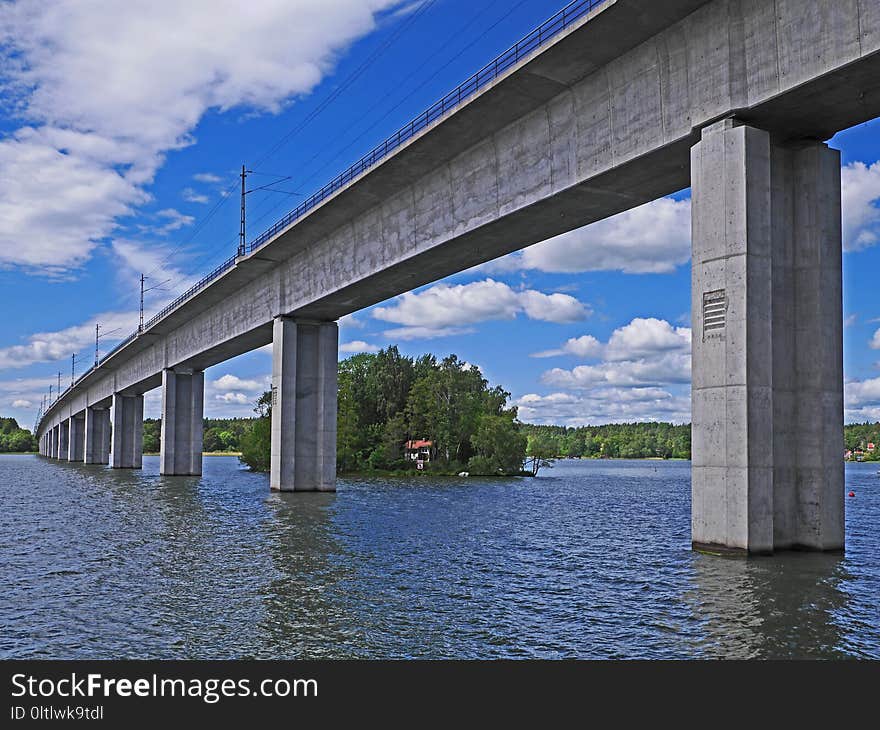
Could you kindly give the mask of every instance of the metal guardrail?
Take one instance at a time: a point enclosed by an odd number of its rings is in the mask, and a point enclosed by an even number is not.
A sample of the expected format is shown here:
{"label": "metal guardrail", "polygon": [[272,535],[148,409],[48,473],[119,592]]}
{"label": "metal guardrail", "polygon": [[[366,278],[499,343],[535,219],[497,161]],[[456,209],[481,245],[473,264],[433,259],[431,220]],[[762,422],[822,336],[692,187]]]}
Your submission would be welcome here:
{"label": "metal guardrail", "polygon": [[249,245],[249,252],[255,251],[282,230],[295,222],[316,206],[383,160],[399,147],[436,121],[444,117],[493,81],[510,68],[607,0],[575,0],[450,92],[405,126],[388,138],[253,240]]}
{"label": "metal guardrail", "polygon": [[[254,239],[248,246],[248,253],[256,251],[281,231],[293,224],[332,195],[368,171],[426,128],[448,115],[524,58],[547,43],[597,7],[609,0],[574,0],[435,103],[425,111],[385,140]],[[165,307],[145,323],[144,332],[234,266],[238,257],[234,256],[225,261]],[[140,331],[135,331],[115,346],[91,368],[56,398],[56,402],[94,370],[140,335]]]}

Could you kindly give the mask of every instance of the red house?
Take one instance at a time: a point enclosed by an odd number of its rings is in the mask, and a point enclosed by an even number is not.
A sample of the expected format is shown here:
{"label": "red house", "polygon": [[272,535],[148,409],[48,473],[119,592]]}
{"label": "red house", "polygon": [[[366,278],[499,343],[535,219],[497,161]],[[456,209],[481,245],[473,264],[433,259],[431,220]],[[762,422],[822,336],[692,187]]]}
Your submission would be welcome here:
{"label": "red house", "polygon": [[422,463],[431,461],[431,455],[433,442],[429,440],[410,440],[405,443],[405,459],[415,461],[420,468]]}

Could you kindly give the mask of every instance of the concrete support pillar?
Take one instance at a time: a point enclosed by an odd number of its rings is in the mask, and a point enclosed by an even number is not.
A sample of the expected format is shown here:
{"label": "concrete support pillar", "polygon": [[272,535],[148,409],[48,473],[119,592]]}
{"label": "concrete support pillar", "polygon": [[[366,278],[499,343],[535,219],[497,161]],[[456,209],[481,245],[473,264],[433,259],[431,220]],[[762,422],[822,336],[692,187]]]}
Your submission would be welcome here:
{"label": "concrete support pillar", "polygon": [[336,323],[296,321],[287,318],[275,318],[273,336],[272,408],[270,488],[282,491],[335,491],[336,457],[338,329]]}
{"label": "concrete support pillar", "polygon": [[67,460],[73,462],[82,462],[84,458],[84,419],[71,416],[68,420],[68,447]]}
{"label": "concrete support pillar", "polygon": [[111,431],[110,464],[112,468],[131,468],[138,469],[142,468],[143,410],[143,395],[130,396],[116,393],[113,397],[111,412],[112,427]]}
{"label": "concrete support pillar", "polygon": [[57,458],[61,460],[68,461],[69,459],[69,420],[66,419],[60,422],[58,426],[58,454]]}
{"label": "concrete support pillar", "polygon": [[775,145],[767,132],[725,120],[703,130],[702,139],[692,150],[692,188],[693,244],[692,284],[693,359],[692,404],[693,412],[692,539],[695,547],[761,553],[787,548],[832,550],[843,549],[843,465],[841,454],[843,411],[840,186],[839,154],[823,144]]}
{"label": "concrete support pillar", "polygon": [[88,464],[109,464],[111,428],[109,409],[99,409],[88,407],[85,412],[84,439],[84,462]]}
{"label": "concrete support pillar", "polygon": [[204,390],[204,371],[164,369],[163,374],[163,397],[160,451],[160,473],[164,475],[201,475],[202,468]]}

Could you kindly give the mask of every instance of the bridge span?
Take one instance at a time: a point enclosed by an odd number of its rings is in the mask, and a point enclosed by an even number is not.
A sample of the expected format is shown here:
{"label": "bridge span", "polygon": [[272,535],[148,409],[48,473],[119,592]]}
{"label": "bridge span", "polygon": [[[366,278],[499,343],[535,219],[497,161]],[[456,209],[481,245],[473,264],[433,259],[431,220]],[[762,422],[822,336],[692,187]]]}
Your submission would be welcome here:
{"label": "bridge span", "polygon": [[281,490],[335,489],[337,318],[534,243],[692,186],[693,466],[692,542],[697,547],[758,553],[789,548],[840,550],[844,544],[840,155],[824,143],[836,132],[880,115],[880,0],[581,0],[571,4],[339,177],[147,323],[71,386],[44,413],[36,429],[43,456],[139,469],[144,392],[162,386],[161,473],[169,475],[200,474],[204,369],[260,346],[273,343],[271,488]]}

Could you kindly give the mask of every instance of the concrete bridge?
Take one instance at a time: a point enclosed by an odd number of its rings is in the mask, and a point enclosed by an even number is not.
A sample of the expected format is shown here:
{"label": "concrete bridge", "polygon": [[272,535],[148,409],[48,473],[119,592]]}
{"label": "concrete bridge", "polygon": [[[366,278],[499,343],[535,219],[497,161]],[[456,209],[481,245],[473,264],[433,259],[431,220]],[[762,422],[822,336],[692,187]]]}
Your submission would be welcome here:
{"label": "concrete bridge", "polygon": [[698,547],[763,553],[792,547],[833,551],[844,547],[840,155],[823,142],[840,130],[880,115],[880,0],[594,0],[573,3],[275,226],[116,348],[49,407],[37,427],[41,452],[50,457],[129,468],[140,468],[143,393],[162,386],[161,473],[200,474],[204,369],[267,343],[273,343],[271,488],[281,490],[335,489],[337,318],[541,240],[691,186],[693,198],[693,543]]}

